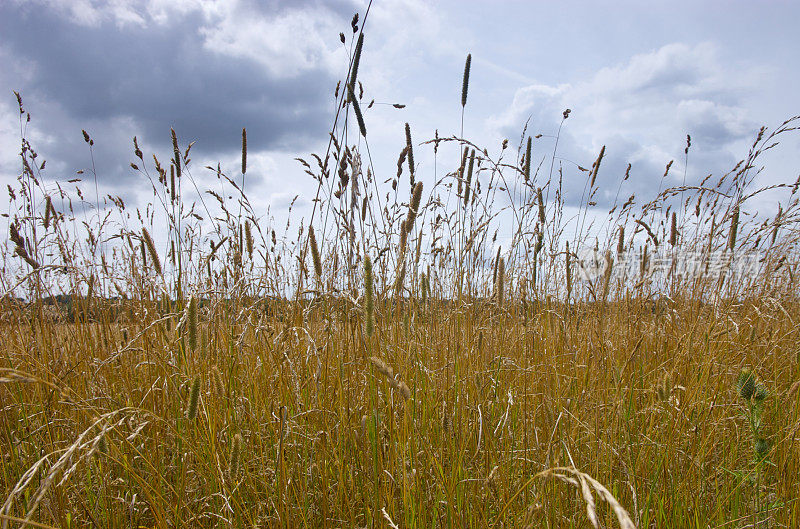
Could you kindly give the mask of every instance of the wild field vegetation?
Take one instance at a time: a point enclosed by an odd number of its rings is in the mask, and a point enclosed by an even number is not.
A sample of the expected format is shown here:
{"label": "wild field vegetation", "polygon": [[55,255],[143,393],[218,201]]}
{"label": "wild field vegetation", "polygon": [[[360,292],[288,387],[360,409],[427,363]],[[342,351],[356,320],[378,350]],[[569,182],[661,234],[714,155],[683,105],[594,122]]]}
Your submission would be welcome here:
{"label": "wild field vegetation", "polygon": [[[119,197],[100,197],[91,170],[70,182],[46,177],[45,164],[25,137],[30,116],[20,101],[21,175],[9,192],[8,241],[2,252],[2,330],[0,334],[0,519],[6,527],[136,527],[666,527],[800,527],[800,341],[798,290],[798,180],[757,190],[760,156],[794,131],[796,120],[755,132],[751,151],[728,173],[674,188],[669,164],[653,197],[627,196],[624,176],[603,173],[604,148],[587,168],[561,163],[556,146],[546,153],[526,130],[517,145],[482,149],[458,134],[419,141],[407,124],[395,175],[377,174],[368,153],[369,108],[357,75],[364,34],[354,18],[348,77],[335,88],[336,111],[327,151],[300,161],[318,186],[310,216],[287,224],[257,214],[247,197],[247,149],[244,129],[241,168],[195,168],[175,130],[171,160],[144,153],[133,138],[132,170],[152,191],[152,205],[130,208]],[[578,215],[570,214],[562,181],[566,172],[586,177]],[[748,207],[763,192],[782,197],[776,212],[767,217]],[[415,165],[414,155],[426,149],[435,153],[435,167]],[[470,57],[466,60],[461,103],[467,112]],[[441,169],[447,151],[461,162]],[[604,207],[607,188],[620,198]],[[755,255],[755,264],[744,272],[739,265]],[[682,162],[691,163],[690,138]],[[83,132],[90,155],[95,141]]]}

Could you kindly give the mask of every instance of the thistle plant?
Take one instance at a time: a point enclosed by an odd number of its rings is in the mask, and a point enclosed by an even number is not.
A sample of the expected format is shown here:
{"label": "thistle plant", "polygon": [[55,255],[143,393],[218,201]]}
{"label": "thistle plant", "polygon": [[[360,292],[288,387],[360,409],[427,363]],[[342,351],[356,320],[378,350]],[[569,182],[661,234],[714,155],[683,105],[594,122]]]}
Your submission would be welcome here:
{"label": "thistle plant", "polygon": [[744,401],[746,405],[745,417],[748,422],[753,442],[754,452],[754,459],[759,464],[764,461],[769,451],[769,443],[764,437],[762,428],[763,424],[762,420],[763,404],[768,395],[767,389],[756,377],[754,373],[749,369],[744,369],[739,374],[736,385],[739,395]]}
{"label": "thistle plant", "polygon": [[737,377],[736,385],[740,398],[746,403],[745,417],[749,425],[753,448],[753,461],[755,467],[750,475],[756,477],[756,493],[759,509],[761,505],[760,496],[760,485],[763,468],[770,450],[770,444],[763,431],[763,405],[768,395],[767,389],[750,369],[743,369]]}

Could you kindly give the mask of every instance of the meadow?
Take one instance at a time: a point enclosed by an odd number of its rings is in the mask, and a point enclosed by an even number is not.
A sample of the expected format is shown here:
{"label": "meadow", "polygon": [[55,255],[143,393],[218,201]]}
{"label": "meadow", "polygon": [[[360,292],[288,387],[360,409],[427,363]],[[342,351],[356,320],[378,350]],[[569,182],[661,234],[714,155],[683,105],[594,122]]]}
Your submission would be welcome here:
{"label": "meadow", "polygon": [[[247,134],[243,129],[241,168],[195,167],[191,160],[191,131],[173,131],[170,159],[143,152],[133,137],[130,169],[152,192],[152,206],[130,207],[120,197],[100,196],[91,170],[75,181],[53,180],[26,133],[30,117],[19,94],[21,143],[20,176],[9,192],[6,245],[2,249],[0,345],[0,521],[3,527],[699,527],[800,527],[800,302],[798,298],[799,180],[756,188],[762,156],[796,131],[797,118],[753,132],[753,146],[729,172],[675,187],[669,162],[653,197],[619,196],[608,208],[600,198],[631,176],[603,173],[604,148],[585,167],[566,164],[538,146],[539,135],[525,130],[515,142],[484,148],[457,134],[418,139],[407,123],[395,174],[377,175],[368,151],[369,106],[357,77],[364,34],[355,19],[351,36],[340,36],[351,49],[348,77],[335,87],[335,109],[327,151],[298,160],[317,187],[310,216],[283,225],[258,214],[247,196]],[[586,179],[577,215],[570,213],[562,182],[566,171]],[[456,151],[454,166],[418,167],[414,153]],[[773,215],[756,214],[748,206],[764,193],[780,198]],[[468,113],[470,57],[466,57],[461,109]],[[88,156],[100,146],[84,131]],[[690,137],[680,164],[691,162]]]}

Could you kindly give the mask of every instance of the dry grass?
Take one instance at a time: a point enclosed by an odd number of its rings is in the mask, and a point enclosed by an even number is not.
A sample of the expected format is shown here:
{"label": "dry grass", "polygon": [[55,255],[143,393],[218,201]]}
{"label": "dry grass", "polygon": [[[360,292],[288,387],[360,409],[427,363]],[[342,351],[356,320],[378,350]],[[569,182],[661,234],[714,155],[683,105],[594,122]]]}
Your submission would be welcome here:
{"label": "dry grass", "polygon": [[[514,160],[505,143],[494,155],[460,137],[439,137],[415,146],[418,164],[425,148],[454,156],[453,171],[444,175],[410,166],[410,184],[400,182],[406,156],[414,164],[408,127],[396,179],[383,183],[363,157],[370,106],[361,105],[349,131],[337,113],[327,151],[303,165],[319,185],[312,214],[292,228],[256,216],[242,189],[247,155],[244,131],[241,174],[232,176],[209,166],[227,191],[209,190],[191,203],[185,198],[196,185],[188,146],[183,153],[175,132],[169,175],[157,159],[147,163],[135,140],[133,170],[153,186],[155,209],[131,211],[116,197],[90,202],[61,182],[48,182],[30,144],[23,137],[22,176],[9,201],[12,242],[3,250],[0,412],[0,518],[4,526],[65,527],[586,527],[797,527],[800,523],[800,390],[797,183],[753,190],[759,156],[782,136],[793,132],[795,120],[759,133],[751,151],[730,173],[694,186],[667,187],[647,203],[625,195],[615,202],[601,152],[590,169],[557,166],[557,150],[541,154],[524,131]],[[697,277],[649,273],[654,254],[663,257],[667,241],[671,258],[719,253],[723,267],[705,259]],[[586,179],[579,218],[566,219],[562,177],[568,170]],[[607,268],[594,278],[580,279],[578,248],[596,245]],[[746,202],[762,192],[783,192],[775,218],[754,217]],[[353,112],[363,93],[354,68],[335,108]],[[757,274],[735,275],[729,263],[755,249],[763,260]],[[626,253],[639,259],[628,275],[612,274]],[[470,61],[467,57],[461,102],[466,109]],[[493,240],[496,230],[509,235],[504,249]],[[606,218],[596,202],[611,195]],[[168,240],[153,240],[167,226]]]}

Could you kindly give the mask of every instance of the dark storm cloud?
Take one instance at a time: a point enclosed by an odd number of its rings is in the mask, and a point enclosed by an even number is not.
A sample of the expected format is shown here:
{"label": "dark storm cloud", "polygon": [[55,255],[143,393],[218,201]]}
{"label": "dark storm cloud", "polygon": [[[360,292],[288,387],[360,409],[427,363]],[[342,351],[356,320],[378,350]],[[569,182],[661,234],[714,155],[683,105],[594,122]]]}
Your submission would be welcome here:
{"label": "dark storm cloud", "polygon": [[[127,125],[140,141],[159,149],[168,146],[170,126],[175,128],[183,145],[197,139],[196,150],[212,157],[240,147],[241,127],[247,127],[249,148],[253,151],[267,149],[303,150],[315,139],[324,138],[330,119],[334,78],[322,66],[305,69],[290,77],[276,78],[254,60],[217,54],[205,48],[199,28],[205,23],[196,11],[166,24],[117,24],[111,19],[94,26],[77,25],[51,8],[4,3],[0,8],[0,44],[26,75],[19,76],[4,90],[19,90],[36,119],[35,125],[46,128],[46,133],[64,136],[65,141],[55,143],[47,154],[75,170],[86,164],[86,151],[75,152],[75,142],[81,143],[80,128],[86,128],[95,137],[99,157],[102,150],[116,169],[109,172],[108,180],[124,179],[131,156],[130,136],[124,142],[115,125]],[[343,13],[350,10],[340,4],[336,7]]]}

